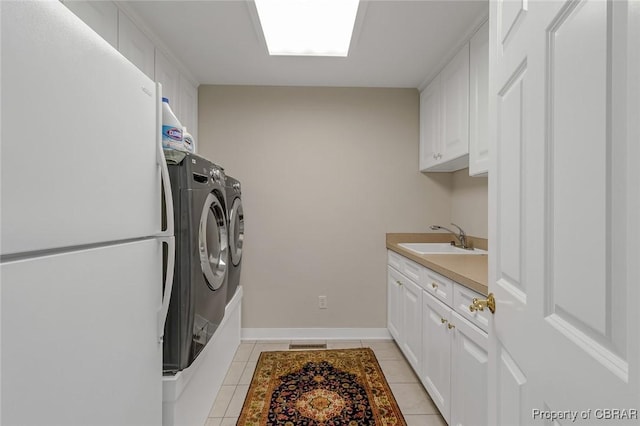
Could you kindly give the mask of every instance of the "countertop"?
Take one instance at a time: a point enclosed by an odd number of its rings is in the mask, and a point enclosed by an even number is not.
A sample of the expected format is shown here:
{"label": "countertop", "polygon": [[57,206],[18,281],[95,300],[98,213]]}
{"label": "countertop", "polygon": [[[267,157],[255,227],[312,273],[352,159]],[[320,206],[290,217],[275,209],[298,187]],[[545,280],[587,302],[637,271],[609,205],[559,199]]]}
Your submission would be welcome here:
{"label": "countertop", "polygon": [[[488,295],[488,255],[441,254],[420,255],[399,246],[400,243],[426,242],[450,242],[453,237],[449,234],[425,233],[387,233],[386,238],[386,244],[387,248],[432,270],[483,295]],[[487,250],[487,240],[473,237],[469,237],[474,247]]]}

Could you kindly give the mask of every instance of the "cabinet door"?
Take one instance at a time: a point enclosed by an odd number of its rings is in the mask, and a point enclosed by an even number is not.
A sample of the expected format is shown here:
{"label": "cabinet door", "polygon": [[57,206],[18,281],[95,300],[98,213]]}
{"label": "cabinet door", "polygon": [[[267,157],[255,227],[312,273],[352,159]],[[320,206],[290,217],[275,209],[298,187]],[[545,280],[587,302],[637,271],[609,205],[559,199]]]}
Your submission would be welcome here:
{"label": "cabinet door", "polygon": [[424,171],[438,162],[438,156],[440,149],[440,114],[439,110],[440,106],[440,77],[438,76],[420,93],[420,162],[419,166],[421,171]]}
{"label": "cabinet door", "polygon": [[135,65],[150,78],[154,79],[154,60],[155,53],[153,44],[135,25],[126,15],[119,11],[118,35],[119,39],[118,46],[118,50],[130,61]]}
{"label": "cabinet door", "polygon": [[192,136],[197,140],[198,106],[198,94],[197,87],[195,86],[187,79],[184,76],[180,75],[179,81],[180,85],[179,106],[178,110],[179,114],[178,118]]}
{"label": "cabinet door", "polygon": [[415,371],[420,375],[421,363],[422,341],[422,294],[423,290],[416,284],[408,280],[404,280],[403,285],[402,313],[403,315],[403,330],[404,338],[402,346],[403,352]]}
{"label": "cabinet door", "polygon": [[489,44],[489,27],[487,21],[477,32],[470,41],[470,60],[469,64],[470,70],[469,113],[469,174],[473,176],[486,175],[488,171],[488,94],[489,76],[488,72]]}
{"label": "cabinet door", "polygon": [[118,9],[114,3],[110,1],[96,1],[66,0],[62,3],[106,41],[114,47],[118,48]]}
{"label": "cabinet door", "polygon": [[453,369],[451,379],[452,396],[451,401],[451,420],[450,425],[457,425],[482,426],[488,424],[488,391],[487,387],[488,371],[488,335],[454,312],[450,322],[455,326],[452,344],[452,361]]}
{"label": "cabinet door", "polygon": [[469,128],[469,47],[467,43],[440,73],[441,83],[441,117],[440,122],[442,127],[441,134],[441,162],[450,161],[468,154]]}
{"label": "cabinet door", "polygon": [[423,343],[422,358],[423,362],[420,377],[423,384],[434,402],[447,422],[450,423],[451,357],[451,353],[449,321],[451,317],[451,309],[437,300],[429,294],[424,291],[422,301],[423,310],[422,315]]}
{"label": "cabinet door", "polygon": [[400,346],[402,343],[402,332],[402,283],[403,277],[396,271],[392,268],[388,267],[388,290],[387,313],[387,323],[389,332]]}
{"label": "cabinet door", "polygon": [[162,84],[162,97],[169,99],[169,104],[172,110],[179,120],[181,119],[179,112],[180,101],[179,98],[179,81],[180,75],[177,69],[166,57],[163,53],[156,49],[155,52],[155,80]]}

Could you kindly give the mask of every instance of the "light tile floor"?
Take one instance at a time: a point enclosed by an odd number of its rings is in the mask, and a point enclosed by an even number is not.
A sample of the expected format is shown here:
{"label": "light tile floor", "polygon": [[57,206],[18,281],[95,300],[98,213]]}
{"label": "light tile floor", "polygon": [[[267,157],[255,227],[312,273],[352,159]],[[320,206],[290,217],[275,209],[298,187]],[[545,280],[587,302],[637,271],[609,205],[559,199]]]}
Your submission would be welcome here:
{"label": "light tile floor", "polygon": [[218,395],[212,406],[205,426],[232,426],[236,425],[260,352],[269,351],[288,350],[290,343],[327,343],[327,349],[336,349],[360,347],[368,347],[372,348],[387,380],[408,426],[446,426],[445,422],[394,341],[390,340],[318,341],[292,341],[286,340],[265,342],[243,341],[237,351]]}

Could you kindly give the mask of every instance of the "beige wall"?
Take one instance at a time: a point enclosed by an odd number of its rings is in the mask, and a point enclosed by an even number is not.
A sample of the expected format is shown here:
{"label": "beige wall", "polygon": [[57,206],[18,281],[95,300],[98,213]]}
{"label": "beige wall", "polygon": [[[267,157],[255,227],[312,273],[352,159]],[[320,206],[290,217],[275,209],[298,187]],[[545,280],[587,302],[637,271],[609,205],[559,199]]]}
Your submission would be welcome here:
{"label": "beige wall", "polygon": [[[199,153],[225,166],[227,173],[242,181],[246,229],[246,240],[241,281],[245,291],[243,306],[243,328],[338,327],[386,327],[386,263],[385,232],[426,232],[429,224],[450,222],[452,174],[423,174],[418,172],[419,93],[416,89],[266,87],[230,86],[199,86]],[[318,295],[327,295],[328,309],[318,310]]]}
{"label": "beige wall", "polygon": [[488,238],[488,179],[485,177],[469,177],[469,169],[464,169],[453,173],[451,201],[451,222],[458,224],[470,235],[483,238]]}

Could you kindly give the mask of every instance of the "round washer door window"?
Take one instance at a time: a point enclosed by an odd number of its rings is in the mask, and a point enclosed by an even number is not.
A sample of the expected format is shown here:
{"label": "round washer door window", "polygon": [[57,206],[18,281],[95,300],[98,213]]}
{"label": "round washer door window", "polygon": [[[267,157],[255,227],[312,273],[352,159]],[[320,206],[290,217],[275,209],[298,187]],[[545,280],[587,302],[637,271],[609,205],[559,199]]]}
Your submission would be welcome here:
{"label": "round washer door window", "polygon": [[213,290],[217,290],[222,286],[226,274],[228,259],[228,232],[225,218],[224,209],[218,198],[214,193],[210,193],[206,200],[201,217],[199,231],[199,251],[202,270],[208,286]]}
{"label": "round washer door window", "polygon": [[239,265],[242,255],[242,251],[244,236],[244,220],[242,203],[240,199],[236,198],[233,203],[230,215],[230,243],[231,259],[234,265]]}

